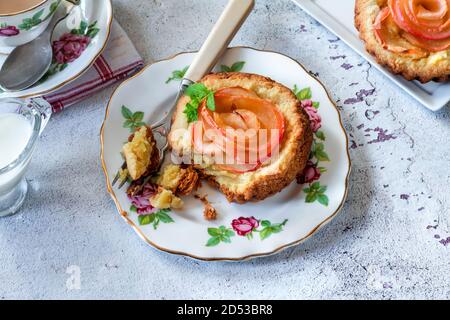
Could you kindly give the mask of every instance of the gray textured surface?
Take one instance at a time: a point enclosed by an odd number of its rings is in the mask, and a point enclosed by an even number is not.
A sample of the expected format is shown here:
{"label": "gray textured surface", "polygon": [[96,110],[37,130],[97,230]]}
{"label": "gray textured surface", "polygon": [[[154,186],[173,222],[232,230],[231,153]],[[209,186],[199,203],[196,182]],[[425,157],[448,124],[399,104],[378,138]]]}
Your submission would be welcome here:
{"label": "gray textured surface", "polygon": [[[31,192],[20,215],[0,220],[0,298],[238,298],[450,298],[450,216],[450,141],[450,107],[432,114],[398,89],[334,36],[287,0],[259,0],[255,11],[236,38],[234,44],[278,51],[296,58],[319,77],[329,89],[339,107],[352,142],[353,169],[349,198],[341,214],[329,225],[304,244],[275,256],[242,263],[204,263],[160,253],[150,248],[122,221],[106,191],[99,158],[99,131],[111,88],[54,117],[41,140],[29,174]],[[157,60],[179,52],[199,48],[226,0],[115,0],[116,16],[147,61]],[[72,265],[80,266],[81,290],[67,290],[67,268]]]}

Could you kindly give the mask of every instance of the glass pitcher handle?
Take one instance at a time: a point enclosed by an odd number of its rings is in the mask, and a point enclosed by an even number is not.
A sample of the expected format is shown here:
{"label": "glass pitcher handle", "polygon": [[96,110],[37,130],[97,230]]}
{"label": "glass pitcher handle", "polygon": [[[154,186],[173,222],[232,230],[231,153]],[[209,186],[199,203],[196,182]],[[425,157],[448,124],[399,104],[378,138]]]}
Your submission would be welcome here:
{"label": "glass pitcher handle", "polygon": [[35,110],[40,114],[42,121],[41,125],[40,134],[40,136],[48,123],[51,117],[52,113],[52,106],[45,99],[41,98],[31,98],[29,102],[30,107]]}

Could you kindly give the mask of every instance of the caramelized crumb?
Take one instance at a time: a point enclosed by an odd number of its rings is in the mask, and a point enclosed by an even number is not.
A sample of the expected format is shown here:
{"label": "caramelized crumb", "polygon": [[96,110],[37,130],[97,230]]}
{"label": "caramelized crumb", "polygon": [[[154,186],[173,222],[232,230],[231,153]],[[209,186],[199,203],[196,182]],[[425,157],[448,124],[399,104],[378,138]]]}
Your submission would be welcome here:
{"label": "caramelized crumb", "polygon": [[209,221],[216,220],[217,218],[217,211],[211,204],[208,200],[206,194],[205,196],[201,196],[197,194],[196,196],[195,194],[195,198],[200,200],[205,205],[204,212],[204,218]]}
{"label": "caramelized crumb", "polygon": [[182,171],[182,175],[180,179],[179,184],[177,188],[176,193],[182,195],[188,195],[198,188],[200,180],[198,173],[193,169],[194,168],[190,166],[185,169],[181,169]]}
{"label": "caramelized crumb", "polygon": [[200,181],[198,173],[190,166],[183,168],[177,165],[169,165],[164,168],[162,175],[158,179],[157,184],[169,190],[178,195],[188,195],[198,188]]}
{"label": "caramelized crumb", "polygon": [[214,208],[209,204],[207,205],[205,205],[204,214],[205,219],[209,221],[212,221],[217,219],[217,212],[215,208]]}

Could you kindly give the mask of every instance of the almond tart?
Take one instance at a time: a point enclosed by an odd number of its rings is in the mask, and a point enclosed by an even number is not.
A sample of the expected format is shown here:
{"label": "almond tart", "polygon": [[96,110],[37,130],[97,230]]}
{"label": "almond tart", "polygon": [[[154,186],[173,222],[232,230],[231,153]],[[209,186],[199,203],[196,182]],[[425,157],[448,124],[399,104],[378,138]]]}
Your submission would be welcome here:
{"label": "almond tart", "polygon": [[[236,73],[218,73],[208,75],[198,82],[211,93],[199,105],[195,119],[188,115],[195,98],[186,95],[180,99],[173,116],[169,141],[173,154],[184,159],[185,164],[188,157],[199,174],[220,190],[230,202],[244,203],[250,201],[259,201],[279,192],[295,180],[298,173],[304,170],[310,153],[313,137],[308,116],[291,90],[284,86],[268,78],[254,74]],[[228,161],[216,161],[218,154]],[[268,135],[262,139],[261,132]],[[214,98],[214,109],[210,106]],[[217,134],[211,138],[211,132]]]}
{"label": "almond tart", "polygon": [[360,33],[360,38],[365,42],[367,51],[373,55],[379,63],[390,68],[392,72],[403,75],[407,80],[418,80],[424,83],[434,80],[441,82],[449,80],[450,72],[450,0],[357,0],[355,7],[355,24]]}

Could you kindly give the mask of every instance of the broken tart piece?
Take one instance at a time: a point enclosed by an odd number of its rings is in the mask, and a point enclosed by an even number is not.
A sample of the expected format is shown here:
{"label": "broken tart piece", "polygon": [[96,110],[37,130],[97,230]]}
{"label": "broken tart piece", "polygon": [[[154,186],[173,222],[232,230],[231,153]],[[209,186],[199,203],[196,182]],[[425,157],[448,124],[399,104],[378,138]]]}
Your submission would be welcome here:
{"label": "broken tart piece", "polygon": [[184,204],[182,200],[173,193],[173,192],[162,187],[159,187],[156,194],[150,197],[150,204],[154,207],[158,209],[180,209],[182,208]]}
{"label": "broken tart piece", "polygon": [[187,196],[197,189],[200,184],[200,178],[197,172],[191,166],[181,166],[170,164],[163,168],[159,174],[153,171],[150,175],[141,177],[140,179],[133,181],[127,190],[128,196],[136,208],[138,212],[142,212],[146,213],[150,212],[154,209],[181,209],[184,204],[180,196]]}
{"label": "broken tart piece", "polygon": [[128,173],[133,181],[137,180],[152,173],[158,169],[159,165],[159,154],[153,134],[150,128],[143,126],[135,131],[129,138],[129,141],[123,147],[122,152],[127,165],[127,172],[122,172],[121,174],[121,178]]}
{"label": "broken tart piece", "polygon": [[[179,196],[188,195],[198,187],[200,183],[200,179],[198,173],[190,166],[167,165],[158,177],[156,174],[160,166],[159,160],[160,160],[159,154],[154,137],[150,128],[146,126],[141,126],[129,137],[129,141],[123,147],[122,152],[127,164],[127,169],[120,172],[121,179],[126,179],[129,175],[133,181],[127,191],[129,198],[135,202],[135,207],[143,212],[148,212],[151,208],[162,209],[181,209],[184,203]],[[152,178],[153,183],[148,180]]]}
{"label": "broken tart piece", "polygon": [[150,198],[150,202],[153,207],[160,209],[179,209],[183,206],[183,202],[178,196],[185,196],[190,195],[193,191],[197,189],[200,183],[200,179],[198,173],[190,166],[185,166],[183,167],[178,165],[168,164],[162,171],[156,180],[156,184],[159,186],[156,194]]}
{"label": "broken tart piece", "polygon": [[156,183],[159,186],[157,194],[150,198],[150,202],[155,208],[162,209],[170,209],[168,208],[180,209],[183,205],[183,201],[177,196],[187,196],[194,190],[196,190],[200,182],[200,180],[197,172],[191,167],[182,168],[181,166],[170,164],[165,167],[159,177],[157,178]]}

